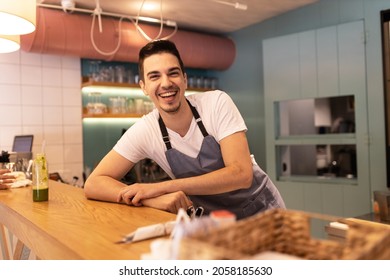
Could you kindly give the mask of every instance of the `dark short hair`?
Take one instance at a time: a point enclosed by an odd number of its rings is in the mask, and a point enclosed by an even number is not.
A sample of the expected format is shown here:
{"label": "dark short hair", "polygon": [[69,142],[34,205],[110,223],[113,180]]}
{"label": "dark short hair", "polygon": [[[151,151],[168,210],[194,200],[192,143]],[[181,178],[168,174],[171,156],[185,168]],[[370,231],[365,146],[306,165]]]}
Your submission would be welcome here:
{"label": "dark short hair", "polygon": [[144,60],[148,57],[159,53],[168,53],[173,55],[178,59],[180,66],[182,72],[184,73],[184,65],[179,53],[174,43],[168,40],[155,40],[157,41],[152,41],[147,44],[143,47],[141,49],[139,53],[139,62],[138,66],[139,70],[139,78],[144,81],[144,72],[143,68],[144,64]]}

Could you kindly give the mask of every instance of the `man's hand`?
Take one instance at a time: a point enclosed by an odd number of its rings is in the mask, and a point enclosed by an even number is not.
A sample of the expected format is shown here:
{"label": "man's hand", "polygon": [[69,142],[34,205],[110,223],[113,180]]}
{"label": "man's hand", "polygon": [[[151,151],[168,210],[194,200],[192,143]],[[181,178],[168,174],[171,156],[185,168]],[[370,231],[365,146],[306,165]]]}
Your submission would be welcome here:
{"label": "man's hand", "polygon": [[190,206],[192,205],[192,202],[187,196],[184,192],[180,191],[176,192],[175,192],[159,196],[154,198],[142,200],[142,205],[162,210],[176,214],[177,214],[180,208],[182,208],[185,210]]}
{"label": "man's hand", "polygon": [[129,205],[137,206],[141,206],[143,200],[148,199],[155,198],[167,194],[160,190],[162,189],[158,187],[158,183],[147,184],[139,183],[135,183],[124,188],[120,191],[117,198],[117,202],[123,202]]}
{"label": "man's hand", "polygon": [[180,208],[186,209],[192,205],[192,201],[189,199],[185,193],[181,191],[165,194],[158,196],[150,198],[144,199],[136,204],[132,203],[131,198],[126,196],[126,189],[118,196],[118,202],[123,202],[129,205],[136,206],[145,206],[154,208],[173,213],[177,213]]}

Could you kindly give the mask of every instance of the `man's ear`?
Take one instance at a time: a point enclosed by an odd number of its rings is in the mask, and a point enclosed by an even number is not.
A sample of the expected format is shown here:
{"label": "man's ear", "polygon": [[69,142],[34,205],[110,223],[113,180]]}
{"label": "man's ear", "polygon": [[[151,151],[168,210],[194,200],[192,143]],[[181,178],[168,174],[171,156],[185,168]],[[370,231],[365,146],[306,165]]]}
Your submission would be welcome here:
{"label": "man's ear", "polygon": [[139,85],[144,94],[144,95],[148,96],[148,94],[145,88],[145,84],[144,84],[143,80],[139,80]]}
{"label": "man's ear", "polygon": [[188,87],[188,85],[187,80],[188,82],[187,78],[187,74],[185,73],[183,74],[185,83],[186,86],[185,87],[186,90]]}

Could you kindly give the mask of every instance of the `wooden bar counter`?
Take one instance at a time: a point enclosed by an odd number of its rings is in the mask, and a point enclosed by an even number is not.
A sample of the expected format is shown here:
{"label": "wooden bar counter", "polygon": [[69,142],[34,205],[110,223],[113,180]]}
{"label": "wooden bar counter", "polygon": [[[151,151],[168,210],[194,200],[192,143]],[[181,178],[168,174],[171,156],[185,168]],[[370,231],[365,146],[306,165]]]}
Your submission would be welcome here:
{"label": "wooden bar counter", "polygon": [[125,235],[137,229],[138,227],[175,220],[175,215],[170,213],[146,207],[134,207],[121,204],[89,200],[85,198],[83,189],[53,181],[49,182],[49,201],[43,202],[32,202],[32,187],[17,188],[0,191],[0,224],[4,225],[40,259],[56,260],[71,259],[102,260],[119,259],[124,260],[140,258],[141,254],[149,252],[151,240],[143,241],[131,244],[114,244]]}

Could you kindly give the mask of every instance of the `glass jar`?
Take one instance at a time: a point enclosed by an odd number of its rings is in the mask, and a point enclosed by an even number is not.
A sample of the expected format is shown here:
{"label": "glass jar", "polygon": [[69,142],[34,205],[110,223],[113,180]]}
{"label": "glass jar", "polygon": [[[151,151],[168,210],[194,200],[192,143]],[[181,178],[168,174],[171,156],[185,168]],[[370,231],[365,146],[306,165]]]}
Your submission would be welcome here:
{"label": "glass jar", "polygon": [[49,176],[46,157],[44,153],[38,153],[35,158],[33,162],[32,172],[32,176],[33,184],[32,182],[33,197],[33,201],[39,202],[40,201],[47,201],[49,196],[48,181]]}

